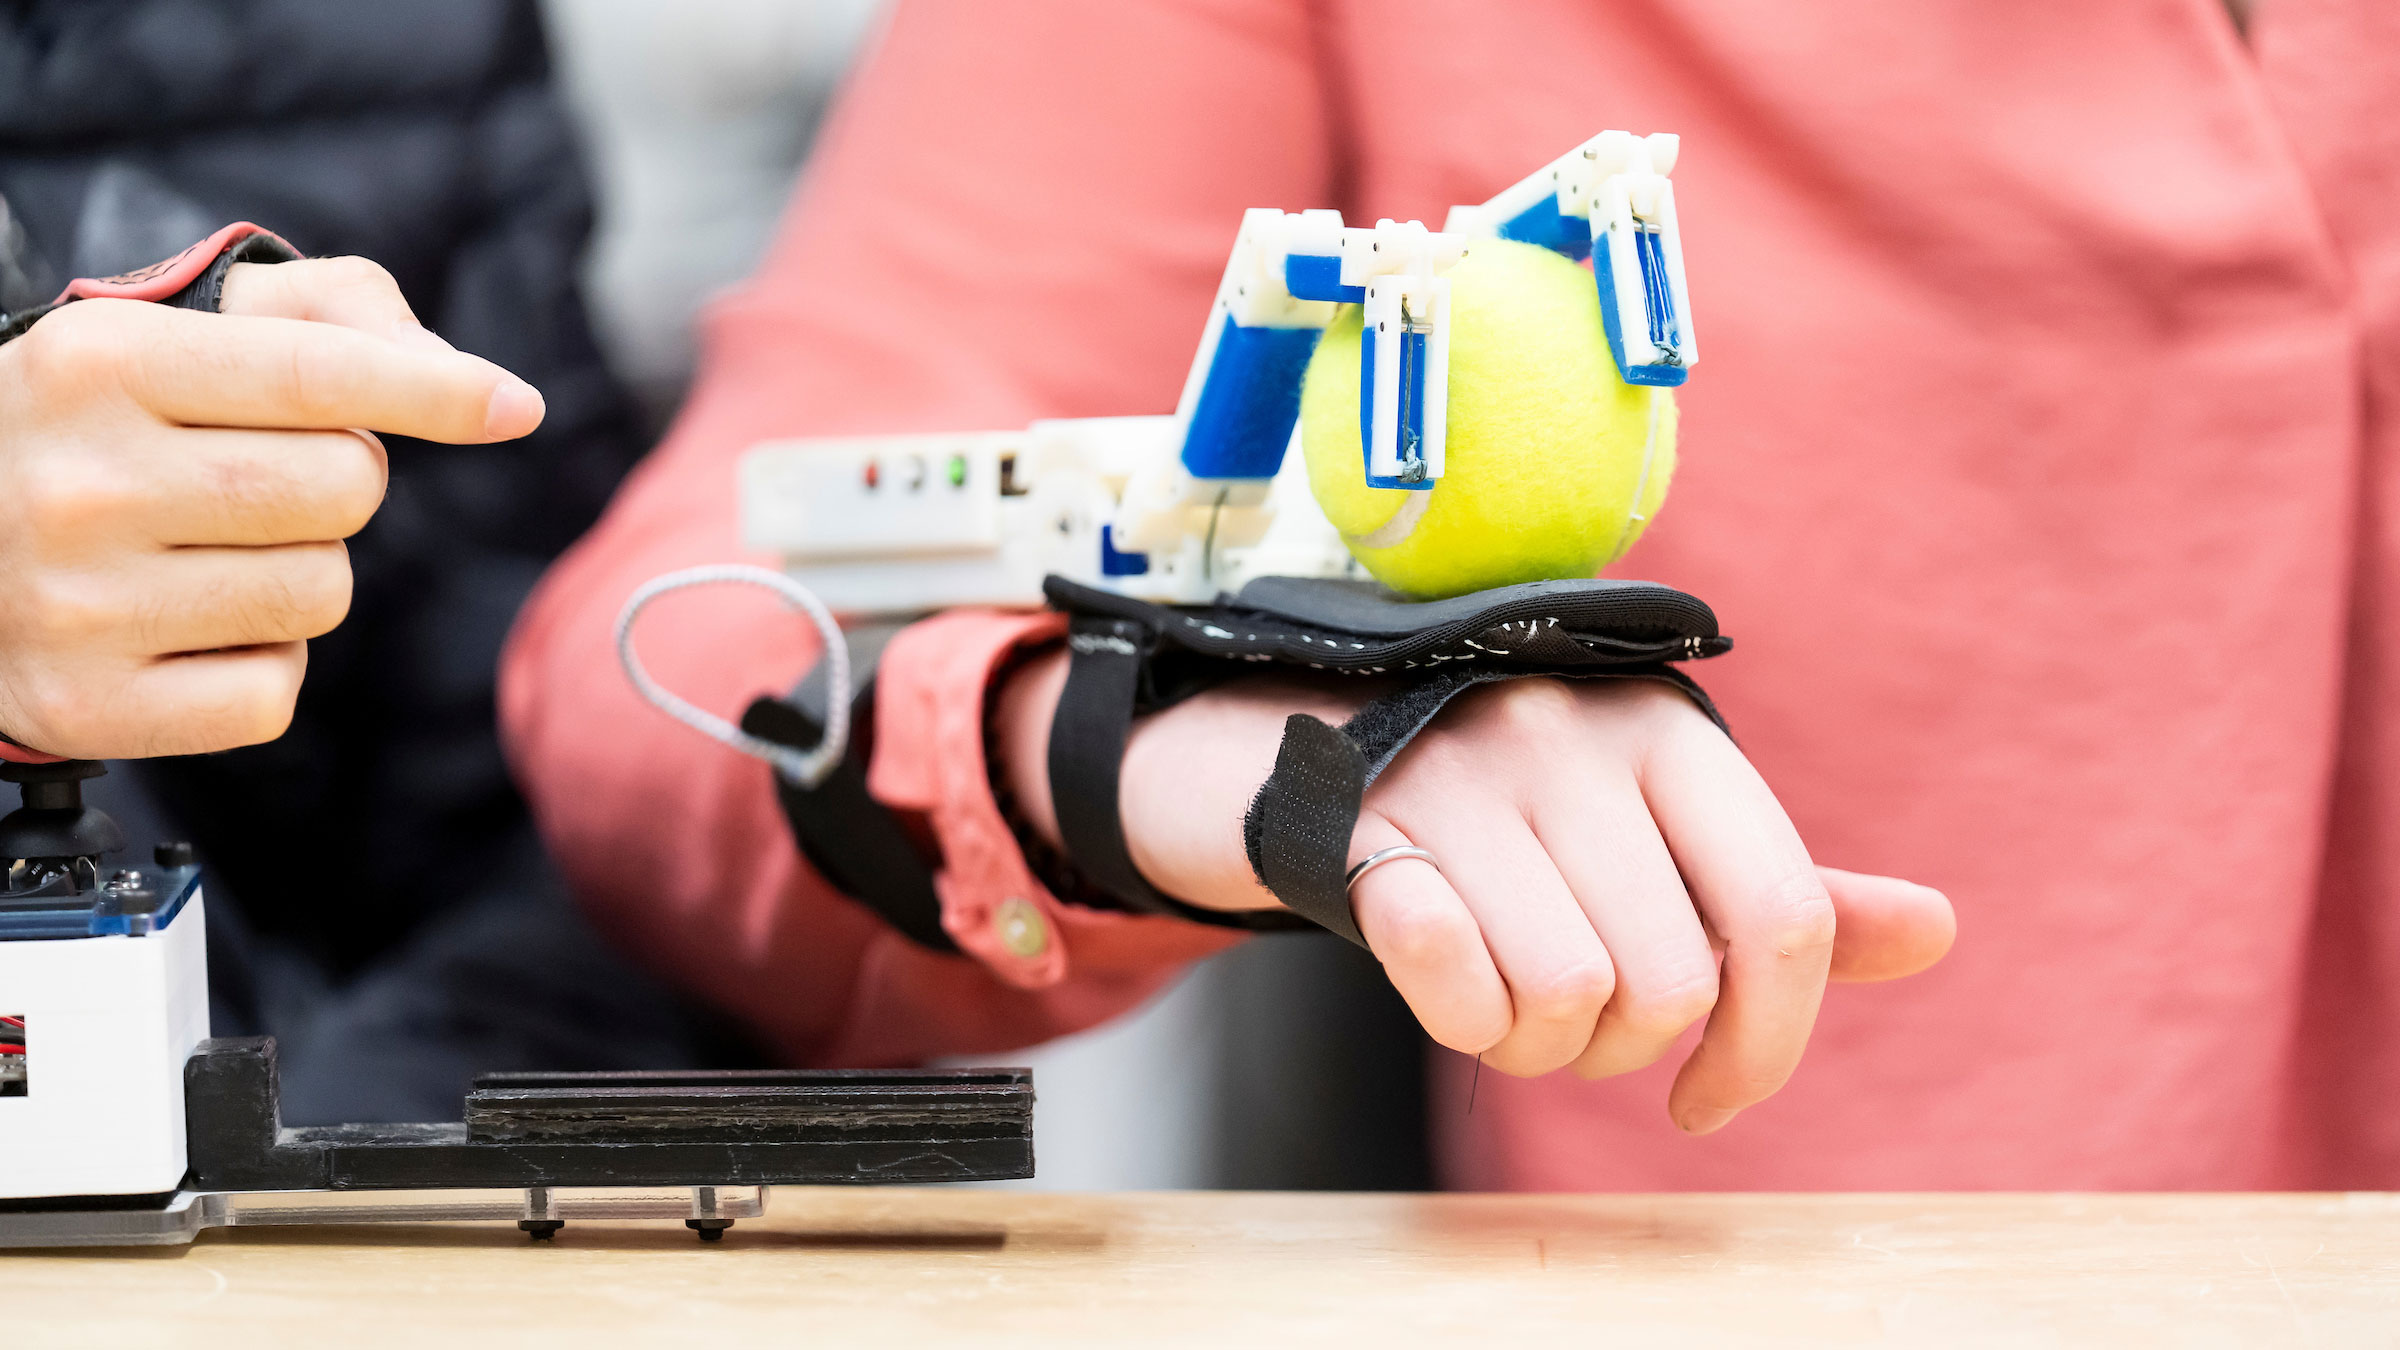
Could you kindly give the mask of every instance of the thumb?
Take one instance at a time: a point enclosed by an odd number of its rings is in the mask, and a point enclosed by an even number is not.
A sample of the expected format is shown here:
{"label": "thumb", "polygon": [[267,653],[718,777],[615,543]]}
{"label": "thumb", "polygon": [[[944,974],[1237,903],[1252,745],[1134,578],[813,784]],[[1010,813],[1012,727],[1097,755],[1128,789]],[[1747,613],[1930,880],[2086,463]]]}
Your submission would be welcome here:
{"label": "thumb", "polygon": [[1948,899],[1937,890],[1904,880],[1821,866],[1817,869],[1835,907],[1836,927],[1830,979],[1843,982],[1887,981],[1918,973],[1939,961],[1950,948],[1956,934],[1956,916]]}
{"label": "thumb", "polygon": [[[318,322],[351,329],[411,350],[447,355],[456,349],[419,322],[391,274],[379,264],[361,257],[345,256],[269,264],[241,263],[228,269],[220,299],[220,313]],[[505,441],[527,435],[541,424],[545,409],[538,391],[501,371],[510,399],[493,403],[486,440]]]}

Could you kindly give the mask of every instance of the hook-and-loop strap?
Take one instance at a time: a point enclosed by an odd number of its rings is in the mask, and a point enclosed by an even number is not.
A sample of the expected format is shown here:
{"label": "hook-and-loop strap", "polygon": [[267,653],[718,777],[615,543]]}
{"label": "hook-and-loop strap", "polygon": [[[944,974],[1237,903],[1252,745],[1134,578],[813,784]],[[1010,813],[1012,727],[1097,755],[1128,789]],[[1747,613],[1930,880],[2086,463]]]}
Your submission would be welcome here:
{"label": "hook-and-loop strap", "polygon": [[[1653,583],[1605,580],[1528,583],[1443,601],[1407,602],[1339,582],[1263,577],[1207,606],[1164,607],[1053,577],[1044,586],[1052,605],[1070,614],[1070,663],[1049,742],[1050,789],[1065,852],[1084,879],[1128,909],[1259,929],[1309,922],[1365,946],[1346,894],[1348,853],[1367,787],[1453,698],[1480,684],[1526,677],[1654,680],[1674,685],[1722,728],[1709,698],[1673,663],[1718,655],[1730,647],[1705,603]],[[1228,914],[1197,909],[1157,892],[1131,860],[1119,813],[1121,766],[1134,719],[1264,663],[1330,680],[1363,677],[1396,682],[1337,728],[1309,716],[1288,718],[1274,771],[1254,798],[1243,824],[1245,850],[1257,879],[1289,910]]]}
{"label": "hook-and-loop strap", "polygon": [[1096,893],[1132,912],[1173,916],[1206,924],[1256,931],[1282,931],[1306,926],[1301,918],[1276,910],[1218,911],[1187,904],[1157,891],[1134,865],[1123,831],[1120,804],[1121,769],[1134,718],[1145,709],[1144,666],[1157,642],[1157,631],[1134,619],[1079,614],[1070,624],[1068,673],[1054,717],[1047,760],[1053,808],[1064,850],[1078,879]]}
{"label": "hook-and-loop strap", "polygon": [[1359,946],[1367,946],[1353,915],[1346,887],[1346,858],[1367,782],[1367,759],[1354,739],[1311,715],[1289,716],[1273,772],[1253,800],[1245,819],[1245,844],[1255,876],[1293,912]]}
{"label": "hook-and-loop strap", "polygon": [[1069,664],[1048,747],[1048,772],[1054,811],[1065,852],[1084,879],[1138,912],[1165,913],[1177,908],[1151,886],[1134,865],[1123,832],[1119,808],[1121,767],[1136,705],[1143,660],[1154,638],[1145,626],[1133,620],[1077,616],[1068,630]]}

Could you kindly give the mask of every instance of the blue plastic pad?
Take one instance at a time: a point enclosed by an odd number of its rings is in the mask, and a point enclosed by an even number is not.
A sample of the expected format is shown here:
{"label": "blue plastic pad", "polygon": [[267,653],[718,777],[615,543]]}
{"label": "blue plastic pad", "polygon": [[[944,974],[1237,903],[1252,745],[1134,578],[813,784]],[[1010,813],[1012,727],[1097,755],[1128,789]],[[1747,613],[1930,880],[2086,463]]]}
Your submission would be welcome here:
{"label": "blue plastic pad", "polygon": [[1540,200],[1499,227],[1498,234],[1503,238],[1537,245],[1555,251],[1575,260],[1581,260],[1591,255],[1592,247],[1589,224],[1585,219],[1565,217],[1559,212],[1555,194],[1545,194]]}
{"label": "blue plastic pad", "polygon": [[1212,479],[1270,479],[1278,470],[1298,415],[1302,379],[1322,330],[1314,328],[1245,327],[1227,318],[1182,447],[1182,463],[1194,477]]}
{"label": "blue plastic pad", "polygon": [[1355,303],[1362,302],[1365,294],[1364,286],[1347,286],[1340,283],[1340,258],[1336,255],[1287,254],[1285,262],[1285,287],[1296,299]]}

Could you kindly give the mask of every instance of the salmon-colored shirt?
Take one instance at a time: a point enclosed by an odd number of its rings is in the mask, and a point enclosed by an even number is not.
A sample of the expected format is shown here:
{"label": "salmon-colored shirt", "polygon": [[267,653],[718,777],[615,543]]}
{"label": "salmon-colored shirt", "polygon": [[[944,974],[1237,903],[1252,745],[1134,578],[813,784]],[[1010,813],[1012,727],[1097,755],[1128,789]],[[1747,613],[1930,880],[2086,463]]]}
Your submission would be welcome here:
{"label": "salmon-colored shirt", "polygon": [[[1323,207],[1437,223],[1603,127],[1683,134],[1676,175],[1703,359],[1687,392],[1676,496],[1622,571],[1685,587],[1713,603],[1740,650],[1700,671],[1822,861],[1939,885],[1961,914],[1955,954],[1915,980],[1835,990],[1792,1085],[1716,1137],[1681,1137],[1663,1112],[1666,1067],[1609,1083],[1484,1077],[1475,1114],[1437,1110],[1453,1183],[1524,1188],[2400,1186],[2400,430],[2400,8],[2382,0],[2270,0],[2245,45],[2217,0],[1951,0],[1796,6],[1781,0],[1366,0],[907,5],[838,110],[770,261],[709,320],[705,376],[673,435],[539,594],[512,649],[503,696],[517,762],[583,895],[618,935],[809,1062],[869,1062],[1004,1048],[1122,1010],[1222,934],[1064,907],[1031,885],[981,785],[981,682],[1026,621],[953,615],[887,663],[875,789],[931,818],[946,847],[945,905],[976,958],[924,955],[806,871],[777,818],[765,772],[639,705],[610,656],[609,620],[634,584],[669,567],[735,557],[733,461],[767,435],[1018,426],[1035,417],[1161,412],[1173,405],[1241,209]],[[654,671],[718,708],[791,683],[809,657],[799,626],[761,602],[704,593],[663,603],[643,642]],[[1008,893],[1036,902],[1056,940],[1028,964],[979,935]]]}

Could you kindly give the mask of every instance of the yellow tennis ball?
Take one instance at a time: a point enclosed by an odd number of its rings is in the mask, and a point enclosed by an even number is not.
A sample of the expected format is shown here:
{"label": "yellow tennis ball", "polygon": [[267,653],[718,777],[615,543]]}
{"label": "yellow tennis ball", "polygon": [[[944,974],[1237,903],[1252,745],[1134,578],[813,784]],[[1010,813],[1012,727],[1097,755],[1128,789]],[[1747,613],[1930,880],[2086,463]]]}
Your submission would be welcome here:
{"label": "yellow tennis ball", "polygon": [[1588,270],[1547,249],[1508,241],[1479,238],[1451,272],[1450,354],[1444,475],[1427,491],[1367,487],[1359,422],[1361,309],[1347,304],[1324,335],[1306,372],[1301,409],[1302,444],[1313,494],[1353,555],[1377,579],[1405,595],[1435,599],[1518,582],[1590,577],[1629,548],[1663,503],[1675,464],[1676,406],[1670,390],[1624,384],[1608,350],[1594,279]]}

